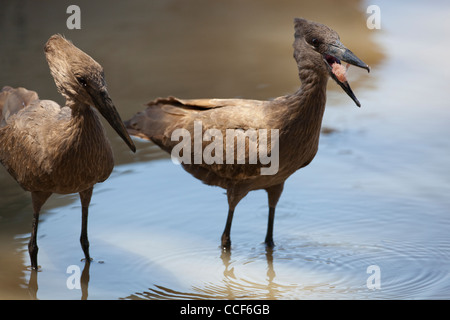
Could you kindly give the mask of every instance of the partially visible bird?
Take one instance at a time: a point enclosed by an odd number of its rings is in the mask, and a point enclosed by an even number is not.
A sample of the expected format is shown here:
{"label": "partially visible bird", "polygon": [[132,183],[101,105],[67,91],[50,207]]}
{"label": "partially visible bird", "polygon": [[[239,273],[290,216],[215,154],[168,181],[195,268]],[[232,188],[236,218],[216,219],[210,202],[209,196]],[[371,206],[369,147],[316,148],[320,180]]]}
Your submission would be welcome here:
{"label": "partially visible bird", "polygon": [[102,67],[93,59],[60,35],[52,35],[44,46],[47,61],[58,90],[67,99],[64,108],[49,100],[39,100],[37,93],[23,88],[4,87],[0,93],[0,161],[22,188],[31,193],[34,212],[31,237],[28,245],[32,268],[37,270],[37,233],[40,209],[52,193],[62,194],[79,193],[82,206],[82,224],[80,241],[86,261],[90,262],[89,243],[87,233],[88,210],[94,185],[107,179],[112,171],[114,163],[112,150],[99,117],[94,108],[106,119],[134,153],[136,149],[108,93]]}
{"label": "partially visible bird", "polygon": [[[130,134],[153,142],[170,154],[178,144],[180,139],[173,139],[172,135],[178,129],[188,130],[192,147],[184,150],[191,150],[188,159],[195,159],[195,123],[201,123],[202,129],[200,139],[207,130],[214,129],[226,136],[228,129],[245,131],[265,129],[269,130],[278,129],[279,165],[278,171],[272,175],[262,175],[260,170],[266,166],[260,161],[252,165],[249,160],[249,145],[245,146],[246,155],[245,164],[211,163],[188,161],[182,163],[185,170],[208,185],[219,186],[227,190],[227,195],[229,208],[227,221],[221,239],[221,244],[224,249],[230,249],[230,232],[235,206],[252,190],[264,189],[268,192],[269,216],[265,243],[270,247],[274,246],[273,231],[275,208],[282,192],[285,180],[297,170],[306,166],[312,161],[317,152],[322,121],[325,108],[327,82],[330,77],[334,79],[359,107],[360,105],[345,77],[341,60],[370,71],[369,67],[341,43],[339,36],[336,32],[325,25],[298,18],[293,21],[295,26],[294,57],[297,63],[301,86],[297,92],[268,101],[263,101],[240,99],[210,99],[184,100],[172,97],[160,98],[150,102],[145,110],[138,113],[125,123]],[[230,148],[223,139],[223,160]],[[232,152],[236,153],[236,142],[231,142]],[[203,141],[201,152],[209,145]],[[261,139],[259,141],[259,152],[261,152]]]}

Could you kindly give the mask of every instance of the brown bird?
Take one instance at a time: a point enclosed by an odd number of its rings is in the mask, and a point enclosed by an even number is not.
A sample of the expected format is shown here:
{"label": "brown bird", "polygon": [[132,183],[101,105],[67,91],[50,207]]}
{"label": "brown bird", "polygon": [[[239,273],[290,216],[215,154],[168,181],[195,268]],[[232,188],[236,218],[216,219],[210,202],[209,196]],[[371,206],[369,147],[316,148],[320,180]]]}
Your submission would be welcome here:
{"label": "brown bird", "polygon": [[[370,68],[341,43],[337,33],[325,25],[298,18],[294,20],[295,26],[294,57],[297,62],[301,86],[297,92],[268,101],[263,101],[240,99],[211,99],[183,100],[171,97],[157,99],[149,103],[145,110],[138,113],[125,123],[130,134],[145,139],[151,140],[164,150],[179,158],[185,170],[208,185],[219,186],[227,190],[229,210],[225,227],[221,240],[222,247],[227,250],[230,246],[230,231],[235,207],[247,193],[254,190],[263,189],[268,192],[269,216],[265,242],[268,247],[273,247],[273,228],[276,206],[282,192],[285,180],[297,170],[306,166],[313,160],[318,149],[320,130],[325,107],[327,82],[330,75],[354,101],[359,106],[361,105],[353,93],[342,71],[341,61],[366,69],[370,72]],[[267,163],[263,163],[260,159],[251,163],[250,142],[245,145],[245,160],[243,164],[220,161],[211,162],[195,161],[198,156],[205,152],[213,139],[205,139],[203,135],[211,129],[215,130],[215,150],[224,159],[230,153],[236,157],[237,138],[227,144],[227,130],[233,129],[236,136],[261,130],[278,129],[278,139],[268,143],[267,150],[279,152],[279,166],[277,171],[272,174],[261,174],[263,168],[268,169]],[[191,138],[189,148],[180,148],[179,141],[183,134]],[[201,139],[201,149],[195,147],[195,135]],[[260,155],[264,144],[259,134],[258,148]],[[202,124],[200,134],[195,132],[196,125]]]}
{"label": "brown bird", "polygon": [[108,93],[102,67],[89,56],[60,35],[53,35],[47,42],[44,49],[47,61],[58,90],[66,99],[65,107],[61,107],[55,102],[48,100],[40,100],[35,92],[20,88],[4,87],[0,93],[0,161],[23,189],[31,192],[34,212],[31,237],[28,245],[32,269],[38,269],[37,256],[38,248],[36,238],[40,209],[52,193],[64,194],[79,193],[82,205],[82,225],[80,241],[86,260],[90,261],[87,231],[88,209],[94,185],[107,179],[112,171],[114,163],[112,150],[99,117],[93,107],[98,110],[134,153],[135,147]]}

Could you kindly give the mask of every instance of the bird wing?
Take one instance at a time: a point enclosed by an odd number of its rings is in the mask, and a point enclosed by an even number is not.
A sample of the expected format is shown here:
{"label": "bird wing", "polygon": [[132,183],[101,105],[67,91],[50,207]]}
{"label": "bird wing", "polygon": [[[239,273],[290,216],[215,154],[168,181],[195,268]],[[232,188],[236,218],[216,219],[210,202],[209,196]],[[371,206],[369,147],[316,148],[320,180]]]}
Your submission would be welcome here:
{"label": "bird wing", "polygon": [[[51,165],[47,163],[45,155],[47,151],[44,146],[48,146],[45,140],[51,139],[52,137],[50,128],[57,118],[63,114],[59,105],[53,101],[34,99],[37,95],[34,91],[24,97],[20,95],[14,95],[14,89],[9,90],[11,95],[6,99],[7,103],[19,99],[22,103],[15,103],[8,106],[8,113],[3,113],[4,126],[0,126],[0,161],[21,186],[25,188],[35,182],[32,177],[39,176],[39,173],[52,171]],[[30,103],[26,98],[28,97],[34,98]],[[3,104],[2,112],[4,110],[5,104]],[[16,112],[9,112],[12,110]]]}
{"label": "bird wing", "polygon": [[155,100],[148,103],[148,106],[160,103],[173,105],[186,108],[203,109],[208,109],[224,107],[229,106],[252,106],[263,105],[267,103],[266,101],[255,100],[245,99],[219,99],[215,98],[209,99],[181,99],[174,97],[168,97],[166,98],[159,98]]}
{"label": "bird wing", "polygon": [[[252,100],[244,99],[179,99],[172,96],[167,98],[159,98],[146,104],[147,108],[144,110],[135,114],[132,118],[125,122],[128,131],[132,135],[149,140],[157,136],[166,135],[173,128],[186,128],[187,124],[196,120],[204,121],[206,125],[216,123],[219,129],[225,125],[229,128],[242,128],[252,123],[256,123],[254,114],[248,113],[252,110],[267,105],[267,101]],[[234,111],[239,110],[238,117],[234,117],[224,118]]]}
{"label": "bird wing", "polygon": [[9,86],[4,86],[0,92],[0,127],[5,126],[7,122],[9,117],[15,114],[24,108],[30,105],[34,101],[40,99],[35,91],[28,90],[20,87],[15,89]]}
{"label": "bird wing", "polygon": [[0,122],[2,121],[3,117],[3,111],[4,105],[9,94],[10,89],[12,89],[11,87],[7,86],[4,86],[0,92]]}
{"label": "bird wing", "polygon": [[[268,129],[265,114],[266,107],[270,106],[270,101],[265,101],[241,99],[198,99],[184,100],[173,97],[157,99],[148,103],[146,109],[138,113],[125,123],[130,134],[144,139],[151,140],[167,152],[171,153],[174,148],[181,141],[179,136],[172,141],[172,137],[176,129],[185,129],[191,139],[190,157],[192,161],[190,165],[184,165],[185,169],[207,183],[218,185],[213,181],[217,179],[250,179],[260,174],[261,163],[249,163],[248,143],[246,146],[244,158],[239,157],[244,164],[235,165],[225,163],[227,149],[225,138],[228,129],[235,129],[236,135],[244,135],[249,130]],[[195,160],[195,152],[199,150],[194,147],[195,125],[201,124],[201,137],[209,129],[213,129],[215,133],[221,136],[217,144],[222,144],[223,163],[206,164],[203,158],[200,162]],[[213,143],[209,141],[202,141],[202,155],[207,147]],[[231,152],[237,153],[236,147]],[[216,134],[214,141],[219,138]],[[238,159],[239,155],[233,158]],[[213,151],[221,150],[217,148]]]}

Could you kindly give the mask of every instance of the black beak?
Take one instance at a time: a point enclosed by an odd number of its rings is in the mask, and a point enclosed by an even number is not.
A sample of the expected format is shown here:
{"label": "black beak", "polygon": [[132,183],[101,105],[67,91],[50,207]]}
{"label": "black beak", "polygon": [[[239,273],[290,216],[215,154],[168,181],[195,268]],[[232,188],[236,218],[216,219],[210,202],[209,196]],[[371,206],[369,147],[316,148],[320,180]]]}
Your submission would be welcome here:
{"label": "black beak", "polygon": [[362,106],[354,94],[347,80],[341,81],[339,80],[332,70],[332,64],[336,63],[340,64],[341,61],[343,61],[361,68],[363,68],[370,72],[370,67],[361,60],[352,52],[343,45],[340,41],[337,41],[333,44],[329,45],[328,49],[325,55],[324,54],[324,59],[328,67],[330,75],[335,81],[352,99],[358,107]]}
{"label": "black beak", "polygon": [[106,89],[102,90],[97,90],[89,92],[90,95],[97,109],[101,114],[124,141],[133,152],[135,152],[136,148],[132,140],[128,134],[125,127],[123,122],[120,117]]}

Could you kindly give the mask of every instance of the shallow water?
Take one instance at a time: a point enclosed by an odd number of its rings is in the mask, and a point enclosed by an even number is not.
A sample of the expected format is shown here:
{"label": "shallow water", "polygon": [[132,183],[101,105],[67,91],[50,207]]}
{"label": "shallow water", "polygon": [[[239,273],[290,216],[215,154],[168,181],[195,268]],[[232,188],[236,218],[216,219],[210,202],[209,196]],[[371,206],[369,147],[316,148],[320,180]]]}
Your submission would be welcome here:
{"label": "shallow water", "polygon": [[[371,74],[351,67],[349,74],[351,84],[362,105],[361,110],[335,85],[330,82],[324,124],[330,133],[322,135],[318,154],[312,163],[288,179],[277,209],[275,224],[275,249],[267,250],[263,244],[267,219],[267,199],[264,191],[252,192],[237,207],[233,223],[231,254],[223,254],[218,245],[228,211],[223,189],[205,186],[171,162],[168,156],[149,142],[135,140],[139,151],[134,156],[108,127],[117,163],[111,178],[95,187],[90,209],[89,234],[93,263],[85,267],[79,242],[81,208],[77,195],[53,195],[42,210],[38,236],[40,272],[30,273],[27,245],[31,229],[31,199],[1,167],[0,172],[0,299],[426,299],[450,299],[450,293],[450,197],[450,169],[449,111],[447,93],[449,76],[438,57],[449,49],[448,39],[450,5],[443,1],[434,5],[411,2],[407,5],[375,0],[381,10],[381,30],[366,29],[366,2],[349,1],[342,5],[326,1],[307,5],[297,1],[284,1],[283,6],[269,1],[174,1],[136,1],[105,6],[105,1],[79,2],[82,12],[82,30],[70,31],[65,26],[67,1],[30,2],[20,5],[15,1],[6,1],[0,13],[0,85],[22,86],[38,91],[41,98],[50,98],[62,103],[49,73],[41,47],[52,33],[62,33],[103,65],[111,96],[124,119],[142,109],[144,103],[159,96],[172,95],[185,98],[212,97],[237,97],[268,99],[295,91],[299,85],[291,44],[293,39],[292,17],[302,16],[328,24],[340,33],[342,42],[372,67]],[[72,274],[66,271],[72,266],[83,272],[81,289],[69,289],[67,282]],[[370,289],[368,266],[380,268],[380,288]],[[411,17],[422,17],[422,24],[412,23]]]}

